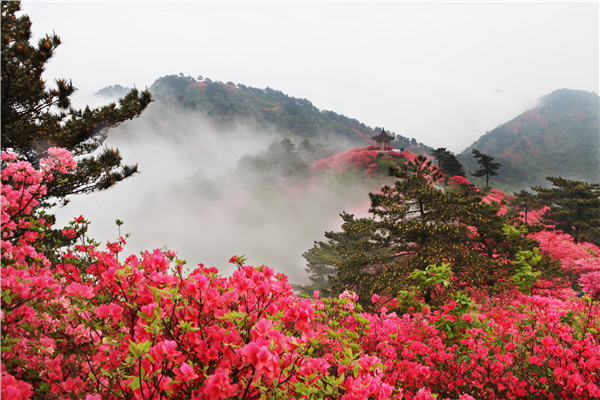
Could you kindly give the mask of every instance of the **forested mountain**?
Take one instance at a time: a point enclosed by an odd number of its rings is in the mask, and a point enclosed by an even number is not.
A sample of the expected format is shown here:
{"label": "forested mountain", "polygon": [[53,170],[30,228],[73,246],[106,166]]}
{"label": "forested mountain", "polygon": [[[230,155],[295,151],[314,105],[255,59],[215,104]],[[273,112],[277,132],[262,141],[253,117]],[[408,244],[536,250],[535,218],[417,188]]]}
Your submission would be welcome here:
{"label": "forested mountain", "polygon": [[[590,182],[600,182],[599,96],[595,93],[561,88],[541,98],[538,106],[484,134],[474,143],[457,156],[465,168],[468,178],[477,184],[485,184],[485,178],[477,178],[470,175],[479,168],[471,152],[474,148],[501,163],[499,174],[489,181],[492,186],[510,192],[541,185],[546,186],[546,176],[556,176]],[[290,137],[297,144],[306,139],[313,143],[337,141],[346,143],[341,149],[336,146],[338,152],[373,144],[371,138],[383,128],[369,127],[359,121],[331,111],[319,110],[309,100],[291,97],[280,91],[269,88],[261,89],[231,82],[224,83],[201,77],[195,78],[179,74],[160,77],[150,87],[155,103],[153,108],[166,108],[170,106],[207,118],[214,127],[224,131],[236,126],[245,126],[257,130],[271,130],[284,137]],[[389,132],[397,137],[391,144],[395,149],[405,148],[416,154],[429,153],[437,145],[429,143],[430,147],[410,138]],[[128,89],[115,85],[98,91],[99,95],[114,96]]]}
{"label": "forested mountain", "polygon": [[[537,185],[546,185],[545,176],[560,176],[568,179],[583,180],[589,182],[600,182],[600,172],[599,98],[596,93],[566,89],[559,89],[541,98],[538,106],[526,112],[488,132],[459,155],[469,174],[476,169],[476,162],[471,153],[472,149],[476,149],[495,158],[502,165],[499,171],[500,175],[489,181],[492,186],[508,191],[513,191]],[[477,178],[469,177],[476,183],[482,184]]]}
{"label": "forested mountain", "polygon": [[[355,119],[326,110],[320,110],[307,100],[289,96],[280,91],[269,88],[261,89],[240,84],[215,82],[208,78],[186,76],[181,74],[164,76],[156,80],[149,89],[157,105],[173,105],[179,108],[194,111],[210,120],[215,127],[225,129],[240,124],[254,128],[275,130],[285,136],[291,135],[300,140],[305,139],[327,142],[326,138],[335,138],[349,142],[348,148],[373,144],[371,137],[382,131],[380,127],[369,127]],[[391,144],[397,148],[403,147],[419,153],[428,148],[413,138],[406,137],[389,132],[397,137]],[[97,94],[109,96],[119,93],[126,88],[115,85],[100,90]]]}

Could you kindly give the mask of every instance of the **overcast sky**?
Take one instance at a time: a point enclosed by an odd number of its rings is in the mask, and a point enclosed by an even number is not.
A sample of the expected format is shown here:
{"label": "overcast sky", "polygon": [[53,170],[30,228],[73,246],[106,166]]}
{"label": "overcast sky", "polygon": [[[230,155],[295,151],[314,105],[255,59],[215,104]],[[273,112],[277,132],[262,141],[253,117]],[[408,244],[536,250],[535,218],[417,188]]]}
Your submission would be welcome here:
{"label": "overcast sky", "polygon": [[358,120],[371,127],[380,126],[434,147],[443,146],[458,153],[483,134],[531,107],[539,97],[562,87],[599,92],[599,2],[429,3],[387,2],[377,3],[336,2],[288,3],[130,2],[24,2],[22,9],[31,17],[35,37],[54,31],[63,41],[47,70],[47,78],[63,77],[72,79],[81,92],[92,92],[112,84],[145,88],[161,76],[180,73],[261,88],[269,87],[299,98],[306,98],[321,110],[330,110]]}

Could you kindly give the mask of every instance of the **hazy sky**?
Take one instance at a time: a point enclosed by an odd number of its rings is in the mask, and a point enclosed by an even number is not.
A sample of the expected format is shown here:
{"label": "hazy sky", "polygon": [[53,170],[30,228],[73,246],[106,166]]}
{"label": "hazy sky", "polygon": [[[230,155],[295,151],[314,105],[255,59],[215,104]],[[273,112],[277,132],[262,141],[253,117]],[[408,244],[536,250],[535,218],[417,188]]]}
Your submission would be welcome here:
{"label": "hazy sky", "polygon": [[25,2],[22,9],[31,17],[35,37],[54,31],[63,41],[48,67],[46,78],[70,78],[81,93],[90,93],[109,85],[148,87],[160,76],[180,73],[261,88],[270,87],[294,97],[309,99],[319,109],[332,111],[357,119],[371,127],[380,126],[434,147],[443,146],[455,152],[461,151],[483,134],[531,107],[539,97],[560,88],[568,88],[599,92],[599,2],[496,3],[480,2],[458,3],[413,3],[399,2],[367,3],[345,2],[280,3],[138,2]]}

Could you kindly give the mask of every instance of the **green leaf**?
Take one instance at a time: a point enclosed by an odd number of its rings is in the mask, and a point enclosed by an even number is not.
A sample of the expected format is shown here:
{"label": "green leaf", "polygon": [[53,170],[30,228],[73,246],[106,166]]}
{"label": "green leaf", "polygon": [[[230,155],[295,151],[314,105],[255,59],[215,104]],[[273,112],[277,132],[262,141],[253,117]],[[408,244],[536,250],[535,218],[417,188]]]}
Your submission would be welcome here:
{"label": "green leaf", "polygon": [[2,291],[1,294],[3,300],[7,305],[11,305],[12,303],[12,299],[18,295],[16,294],[12,294],[11,296],[11,291],[8,289],[6,289]]}
{"label": "green leaf", "polygon": [[136,376],[129,385],[132,389],[132,390],[136,390],[140,388],[141,384],[140,377],[138,376]]}
{"label": "green leaf", "polygon": [[217,317],[220,319],[227,320],[237,320],[244,319],[246,316],[246,314],[241,312],[236,311],[232,311],[228,313],[221,317]]}
{"label": "green leaf", "polygon": [[140,353],[138,345],[135,342],[131,341],[130,340],[129,349],[130,353],[133,355],[137,357]]}
{"label": "green leaf", "polygon": [[151,344],[150,341],[146,341],[142,343],[140,343],[139,348],[141,353],[147,353],[149,350]]}

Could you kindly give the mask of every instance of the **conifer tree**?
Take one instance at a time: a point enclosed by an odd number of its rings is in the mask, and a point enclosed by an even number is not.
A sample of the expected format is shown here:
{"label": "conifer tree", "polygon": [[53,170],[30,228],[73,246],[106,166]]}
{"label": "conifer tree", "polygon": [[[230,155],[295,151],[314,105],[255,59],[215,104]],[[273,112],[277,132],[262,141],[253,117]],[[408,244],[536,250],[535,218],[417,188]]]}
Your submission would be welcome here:
{"label": "conifer tree", "polygon": [[486,186],[490,185],[489,184],[489,177],[498,175],[500,174],[496,171],[501,167],[501,163],[493,162],[494,158],[475,149],[472,150],[473,157],[477,159],[477,161],[480,166],[479,170],[475,171],[472,176],[479,177],[486,176]]}
{"label": "conifer tree", "polygon": [[441,147],[436,149],[431,152],[434,157],[438,160],[439,164],[439,168],[446,174],[450,177],[455,176],[459,176],[466,177],[465,172],[462,164],[454,154],[445,148]]}
{"label": "conifer tree", "polygon": [[550,209],[544,216],[545,222],[552,224],[558,229],[573,236],[576,242],[587,241],[600,246],[600,184],[592,184],[580,181],[570,180],[559,177],[547,177],[546,179],[552,183],[554,187],[547,188],[541,187],[532,187],[537,193],[537,197],[541,203],[547,205]]}
{"label": "conifer tree", "polygon": [[46,65],[61,42],[57,34],[47,35],[34,46],[31,42],[31,23],[28,15],[19,15],[21,11],[20,2],[2,2],[1,9],[2,20],[1,107],[2,151],[11,151],[21,159],[37,164],[50,147],[61,147],[70,150],[76,158],[78,165],[76,173],[68,177],[58,177],[48,188],[49,194],[64,203],[67,195],[92,192],[105,189],[137,172],[137,165],[123,165],[118,150],[106,148],[94,154],[107,137],[108,130],[125,121],[139,116],[151,101],[150,92],[133,89],[118,104],[113,103],[99,108],[78,110],[71,107],[70,98],[75,89],[71,82],[63,79],[57,79],[55,88],[49,88],[42,76]]}
{"label": "conifer tree", "polygon": [[340,215],[343,221],[341,232],[330,231],[325,233],[326,241],[315,242],[314,246],[302,255],[307,261],[306,271],[312,284],[305,286],[299,286],[300,291],[310,295],[315,290],[319,290],[325,295],[338,294],[349,288],[357,292],[360,297],[366,298],[373,290],[374,281],[373,276],[364,265],[380,265],[393,256],[387,248],[378,246],[374,236],[375,222],[372,218],[355,218],[353,214],[342,213]]}
{"label": "conifer tree", "polygon": [[[308,262],[307,271],[315,282],[324,266],[328,266],[330,292],[335,295],[346,289],[355,291],[364,305],[368,305],[372,293],[394,296],[401,290],[410,286],[411,275],[415,270],[425,271],[429,265],[446,263],[456,278],[454,282],[455,288],[480,287],[495,292],[508,283],[516,268],[511,262],[518,251],[532,249],[536,244],[522,235],[509,234],[504,228],[511,222],[508,217],[499,215],[500,204],[483,202],[482,197],[473,191],[460,191],[440,190],[437,184],[442,175],[428,160],[421,156],[399,168],[392,169],[391,173],[396,179],[393,186],[384,186],[378,193],[370,193],[372,217],[356,219],[349,215],[343,215],[344,221],[341,232],[327,232],[327,242],[319,242],[304,255]],[[432,290],[425,290],[425,301],[436,301]]]}
{"label": "conifer tree", "polygon": [[539,200],[533,193],[523,190],[519,192],[514,194],[514,199],[509,204],[514,207],[516,212],[524,212],[524,219],[527,224],[528,220],[528,216],[529,212],[542,208],[543,204]]}

